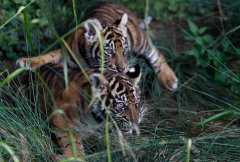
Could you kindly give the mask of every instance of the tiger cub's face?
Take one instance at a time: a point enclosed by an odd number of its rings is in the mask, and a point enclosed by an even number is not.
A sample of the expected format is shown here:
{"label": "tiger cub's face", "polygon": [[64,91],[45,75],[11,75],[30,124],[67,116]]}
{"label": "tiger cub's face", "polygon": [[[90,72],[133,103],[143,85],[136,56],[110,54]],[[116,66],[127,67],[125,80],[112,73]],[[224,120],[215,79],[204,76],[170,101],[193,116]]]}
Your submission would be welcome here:
{"label": "tiger cub's face", "polygon": [[87,48],[90,49],[91,57],[99,60],[101,55],[100,49],[100,45],[96,32],[92,31],[91,30],[91,25],[89,24],[94,24],[95,26],[100,32],[103,38],[103,47],[105,60],[105,64],[108,65],[118,68],[119,71],[123,71],[127,69],[127,63],[128,65],[126,58],[127,53],[129,50],[130,45],[127,34],[127,26],[128,18],[127,14],[124,14],[121,19],[115,23],[111,25],[109,25],[104,28],[102,26],[99,21],[95,19],[86,21],[85,26],[86,31],[85,35],[85,39],[89,42]]}
{"label": "tiger cub's face", "polygon": [[111,58],[111,64],[115,65],[118,69],[123,71],[127,69],[127,64],[126,56],[129,50],[130,44],[128,40],[127,33],[127,25],[128,19],[127,14],[124,14],[121,19],[120,22],[116,22],[116,24],[111,26],[106,27],[103,31],[104,39],[104,47],[105,55],[109,55]]}
{"label": "tiger cub's face", "polygon": [[136,66],[129,69],[129,71],[125,74],[119,73],[115,70],[107,70],[103,75],[94,73],[96,74],[91,75],[91,83],[92,89],[93,101],[91,105],[92,112],[96,119],[100,121],[104,119],[104,115],[107,110],[112,118],[117,124],[121,131],[128,133],[133,133],[140,134],[138,126],[142,119],[144,111],[144,108],[140,101],[140,90],[138,85],[140,78],[140,70],[138,66]]}

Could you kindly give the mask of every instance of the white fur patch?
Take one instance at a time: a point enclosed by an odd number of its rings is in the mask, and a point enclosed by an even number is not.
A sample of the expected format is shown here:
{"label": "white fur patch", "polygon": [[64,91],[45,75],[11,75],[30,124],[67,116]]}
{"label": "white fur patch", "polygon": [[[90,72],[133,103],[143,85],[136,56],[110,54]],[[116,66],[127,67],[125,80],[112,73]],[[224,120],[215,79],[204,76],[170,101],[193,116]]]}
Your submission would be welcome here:
{"label": "white fur patch", "polygon": [[172,91],[173,91],[177,90],[178,86],[178,80],[176,80],[172,85]]}
{"label": "white fur patch", "polygon": [[20,67],[21,68],[23,68],[27,70],[32,70],[30,63],[30,60],[27,58],[21,58],[16,61],[16,65]]}

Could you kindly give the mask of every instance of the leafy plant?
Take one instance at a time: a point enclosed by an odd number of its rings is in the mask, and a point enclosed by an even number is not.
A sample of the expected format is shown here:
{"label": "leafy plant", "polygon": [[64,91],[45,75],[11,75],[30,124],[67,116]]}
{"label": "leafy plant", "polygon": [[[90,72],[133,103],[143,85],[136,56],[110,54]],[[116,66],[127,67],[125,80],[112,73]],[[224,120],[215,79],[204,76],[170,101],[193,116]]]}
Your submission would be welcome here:
{"label": "leafy plant", "polygon": [[[148,14],[154,18],[155,19],[163,21],[169,21],[169,20],[185,18],[188,14],[187,9],[188,11],[189,4],[189,0],[163,0],[159,1],[149,1],[149,7],[150,9]],[[123,0],[120,2],[124,4],[134,11],[138,13],[144,17],[144,13],[146,5],[146,0],[145,1],[141,0],[132,1],[130,0]],[[137,3],[138,5],[135,4]]]}
{"label": "leafy plant", "polygon": [[[45,28],[48,23],[47,18],[43,17],[38,4],[33,1],[27,0],[19,1],[17,0],[13,1],[1,0],[1,9],[0,20],[1,24],[0,41],[0,57],[5,59],[16,60],[18,57],[31,54],[35,55],[45,48],[43,48],[44,43],[41,45],[39,45],[42,40],[45,40],[45,43],[49,43],[48,40],[52,37],[50,31]],[[9,22],[5,25],[3,24]]]}
{"label": "leafy plant", "polygon": [[185,36],[186,40],[191,41],[193,45],[191,49],[184,53],[191,57],[196,61],[196,66],[205,70],[205,74],[212,79],[217,83],[223,86],[231,88],[232,92],[238,93],[239,86],[240,80],[239,76],[239,72],[236,73],[231,70],[229,66],[231,62],[231,60],[239,58],[239,48],[235,47],[230,40],[226,37],[220,38],[222,39],[218,41],[211,36],[211,35],[207,33],[207,27],[198,27],[196,24],[189,20],[188,23],[189,31],[185,32]]}

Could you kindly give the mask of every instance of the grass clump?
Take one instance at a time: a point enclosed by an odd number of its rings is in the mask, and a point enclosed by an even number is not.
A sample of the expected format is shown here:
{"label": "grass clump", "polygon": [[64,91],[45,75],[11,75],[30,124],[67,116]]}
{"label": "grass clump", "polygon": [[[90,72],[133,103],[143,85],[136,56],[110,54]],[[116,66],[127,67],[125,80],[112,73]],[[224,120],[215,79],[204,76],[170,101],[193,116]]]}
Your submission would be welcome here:
{"label": "grass clump", "polygon": [[[54,154],[53,144],[51,138],[51,132],[48,123],[44,120],[43,115],[40,111],[38,88],[39,87],[35,86],[31,87],[31,94],[28,96],[25,94],[26,90],[22,89],[21,84],[16,81],[13,81],[14,84],[8,85],[0,88],[0,94],[0,137],[1,145],[0,150],[2,159],[11,159],[15,162],[20,161],[50,161],[50,157]],[[29,98],[29,96],[34,96],[32,102]]]}

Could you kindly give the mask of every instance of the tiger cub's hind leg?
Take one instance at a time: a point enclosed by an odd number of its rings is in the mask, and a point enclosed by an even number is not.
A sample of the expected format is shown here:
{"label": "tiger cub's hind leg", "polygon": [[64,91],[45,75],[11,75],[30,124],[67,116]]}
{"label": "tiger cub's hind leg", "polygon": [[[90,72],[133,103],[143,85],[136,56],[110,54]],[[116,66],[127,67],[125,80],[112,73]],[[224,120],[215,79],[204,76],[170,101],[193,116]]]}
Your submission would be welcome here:
{"label": "tiger cub's hind leg", "polygon": [[34,57],[27,58],[25,57],[21,58],[16,61],[17,66],[18,66],[27,70],[34,70],[42,66],[50,63],[55,64],[59,64],[61,62],[62,54],[61,56],[61,51],[60,49],[49,52],[43,55],[38,56]]}

